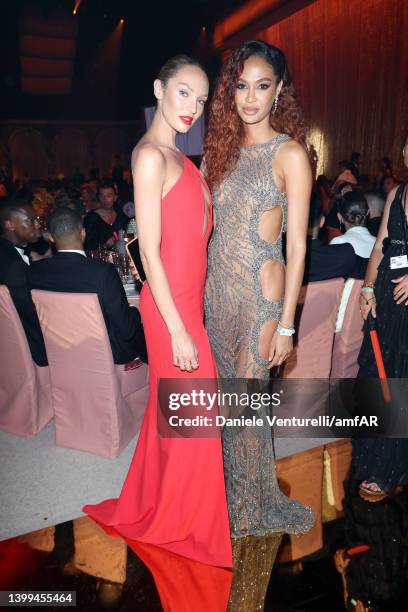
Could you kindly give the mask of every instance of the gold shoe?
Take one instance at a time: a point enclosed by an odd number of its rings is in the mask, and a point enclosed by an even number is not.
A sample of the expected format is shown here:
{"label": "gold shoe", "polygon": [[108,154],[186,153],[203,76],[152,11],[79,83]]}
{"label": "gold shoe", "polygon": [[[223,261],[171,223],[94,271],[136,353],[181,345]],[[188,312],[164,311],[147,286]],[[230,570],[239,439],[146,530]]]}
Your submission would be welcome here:
{"label": "gold shoe", "polygon": [[257,536],[251,535],[239,538],[232,538],[233,564],[233,578],[227,612],[248,612],[263,611],[265,598],[269,583],[271,573],[283,533],[272,533],[264,536]]}

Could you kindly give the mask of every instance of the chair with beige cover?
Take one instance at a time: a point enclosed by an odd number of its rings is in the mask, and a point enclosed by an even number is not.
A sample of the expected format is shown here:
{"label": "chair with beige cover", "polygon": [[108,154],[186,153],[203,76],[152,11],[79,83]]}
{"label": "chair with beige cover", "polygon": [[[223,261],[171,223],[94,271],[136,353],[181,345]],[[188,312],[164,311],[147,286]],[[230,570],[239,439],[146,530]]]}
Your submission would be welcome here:
{"label": "chair with beige cover", "polygon": [[285,362],[282,374],[282,378],[328,378],[331,370],[332,354],[336,319],[344,280],[339,278],[329,280],[312,282],[302,287],[300,293],[296,318],[297,333],[295,346],[293,351]]}
{"label": "chair with beige cover", "polygon": [[352,285],[351,291],[346,293],[345,298],[348,298],[344,307],[344,314],[342,311],[342,320],[341,327],[335,335],[333,348],[331,378],[356,378],[359,368],[357,360],[363,339],[363,320],[359,311],[359,297],[364,281],[352,279],[347,279],[345,287],[345,292],[349,285]]}
{"label": "chair with beige cover", "polygon": [[0,328],[1,346],[0,369],[0,429],[9,433],[25,437],[32,437],[38,433],[49,423],[53,416],[49,368],[37,366],[32,359],[25,333],[16,309],[6,286],[0,284]]}
{"label": "chair with beige cover", "polygon": [[57,445],[89,452],[108,458],[116,458],[139,431],[148,397],[147,368],[145,364],[134,370],[125,371],[125,366],[114,364],[105,323],[96,294],[53,292],[33,290],[32,294],[43,332],[49,362],[55,420]]}

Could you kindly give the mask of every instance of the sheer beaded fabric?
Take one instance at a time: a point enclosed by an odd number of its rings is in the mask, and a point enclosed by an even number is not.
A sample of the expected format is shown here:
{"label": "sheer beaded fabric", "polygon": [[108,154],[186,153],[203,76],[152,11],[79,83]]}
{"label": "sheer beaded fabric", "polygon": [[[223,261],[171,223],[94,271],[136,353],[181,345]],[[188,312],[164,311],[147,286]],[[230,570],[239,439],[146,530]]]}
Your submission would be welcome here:
{"label": "sheer beaded fabric", "polygon": [[[286,194],[279,191],[273,177],[273,161],[280,144],[290,138],[284,134],[279,134],[272,139],[259,145],[243,147],[236,167],[213,195],[216,226],[210,243],[205,300],[206,325],[220,379],[240,379],[240,389],[246,392],[247,379],[257,379],[260,387],[267,387],[269,378],[268,361],[268,348],[282,311],[285,281],[285,267],[282,249],[282,233],[286,230],[287,202]],[[315,523],[312,509],[288,498],[280,491],[277,481],[272,436],[265,409],[256,410],[256,416],[264,419],[264,427],[224,427],[223,436],[224,467],[231,534],[233,538],[248,536],[264,536],[271,533],[284,532],[293,534],[307,532]],[[237,408],[231,416],[240,416]]]}

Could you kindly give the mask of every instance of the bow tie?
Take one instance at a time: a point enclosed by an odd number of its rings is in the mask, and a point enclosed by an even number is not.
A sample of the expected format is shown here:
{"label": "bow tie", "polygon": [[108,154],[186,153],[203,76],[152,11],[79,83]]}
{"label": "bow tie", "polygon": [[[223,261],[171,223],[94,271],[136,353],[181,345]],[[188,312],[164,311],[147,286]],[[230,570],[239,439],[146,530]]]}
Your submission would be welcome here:
{"label": "bow tie", "polygon": [[23,245],[15,245],[15,247],[22,251],[24,255],[29,256],[31,250],[29,245],[21,246]]}

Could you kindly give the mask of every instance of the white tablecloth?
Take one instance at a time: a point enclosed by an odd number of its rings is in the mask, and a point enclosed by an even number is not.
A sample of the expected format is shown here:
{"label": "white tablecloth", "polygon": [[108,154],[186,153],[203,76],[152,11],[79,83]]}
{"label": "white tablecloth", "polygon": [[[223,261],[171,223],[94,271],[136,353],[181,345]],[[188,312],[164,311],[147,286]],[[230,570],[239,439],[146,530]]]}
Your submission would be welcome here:
{"label": "white tablecloth", "polygon": [[[21,438],[0,431],[0,541],[15,536],[82,516],[81,508],[85,503],[93,504],[105,499],[118,496],[132,458],[137,438],[134,439],[116,460],[105,459],[85,452],[55,447],[55,426],[52,421],[40,434],[30,439]],[[275,447],[277,459],[333,441],[333,439],[286,439],[275,439]]]}

